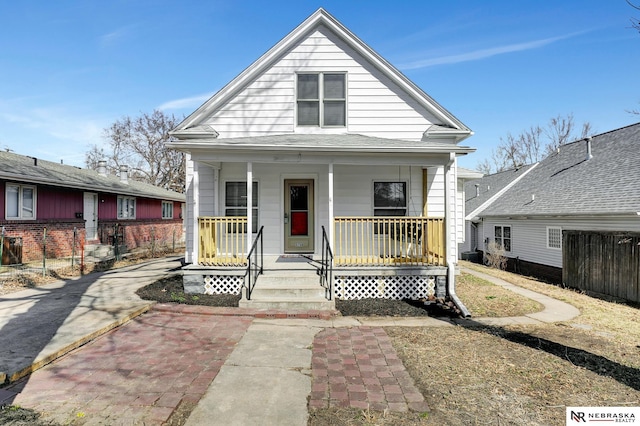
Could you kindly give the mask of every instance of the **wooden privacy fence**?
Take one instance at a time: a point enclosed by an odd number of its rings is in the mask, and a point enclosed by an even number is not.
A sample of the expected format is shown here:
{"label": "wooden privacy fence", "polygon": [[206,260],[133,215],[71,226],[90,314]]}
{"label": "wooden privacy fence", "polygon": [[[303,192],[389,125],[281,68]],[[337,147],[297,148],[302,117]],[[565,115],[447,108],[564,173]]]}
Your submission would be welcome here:
{"label": "wooden privacy fence", "polygon": [[602,232],[578,231],[563,231],[563,282],[566,286],[599,293],[640,303],[640,233]]}

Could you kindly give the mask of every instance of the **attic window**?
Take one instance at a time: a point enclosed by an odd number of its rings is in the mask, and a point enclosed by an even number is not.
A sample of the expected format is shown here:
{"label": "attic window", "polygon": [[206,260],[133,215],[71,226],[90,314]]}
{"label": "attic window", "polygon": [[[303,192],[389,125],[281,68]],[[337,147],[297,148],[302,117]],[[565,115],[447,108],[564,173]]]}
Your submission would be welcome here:
{"label": "attic window", "polygon": [[346,79],[344,73],[306,73],[297,75],[297,126],[344,127],[346,122]]}

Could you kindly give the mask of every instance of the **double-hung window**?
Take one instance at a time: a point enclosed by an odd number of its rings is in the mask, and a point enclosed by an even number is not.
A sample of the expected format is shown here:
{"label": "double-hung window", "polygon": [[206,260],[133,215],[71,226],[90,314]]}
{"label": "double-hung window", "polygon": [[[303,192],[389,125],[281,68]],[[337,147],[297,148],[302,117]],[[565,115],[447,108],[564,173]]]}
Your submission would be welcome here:
{"label": "double-hung window", "polygon": [[495,242],[506,252],[511,252],[511,243],[512,239],[511,232],[511,226],[495,226],[494,231]]}
{"label": "double-hung window", "polygon": [[[247,191],[246,182],[226,182],[225,187],[225,216],[247,216]],[[253,181],[252,190],[252,232],[255,233],[258,231],[258,183]]]}
{"label": "double-hung window", "polygon": [[6,207],[5,215],[6,219],[36,219],[36,189],[34,186],[20,185],[7,183],[6,188],[5,209]]}
{"label": "double-hung window", "polygon": [[136,219],[136,199],[133,197],[122,196],[118,196],[117,201],[117,219]]}
{"label": "double-hung window", "polygon": [[374,216],[407,216],[407,186],[406,182],[374,182]]}
{"label": "double-hung window", "polygon": [[162,219],[173,219],[173,202],[169,201],[162,201]]}
{"label": "double-hung window", "polygon": [[346,73],[301,73],[297,75],[297,126],[344,127],[346,123]]}

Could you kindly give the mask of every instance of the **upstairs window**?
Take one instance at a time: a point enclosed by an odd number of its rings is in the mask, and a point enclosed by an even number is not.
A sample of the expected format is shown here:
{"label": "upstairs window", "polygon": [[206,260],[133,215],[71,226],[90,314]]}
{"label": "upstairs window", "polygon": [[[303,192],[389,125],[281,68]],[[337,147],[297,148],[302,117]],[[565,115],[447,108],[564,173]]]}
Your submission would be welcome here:
{"label": "upstairs window", "polygon": [[343,127],[346,125],[346,78],[344,73],[306,73],[297,75],[297,126]]}
{"label": "upstairs window", "polygon": [[169,201],[162,201],[162,218],[165,219],[173,219],[173,202]]}
{"label": "upstairs window", "polygon": [[136,219],[136,199],[133,197],[118,196],[117,201],[117,219]]}
{"label": "upstairs window", "polygon": [[6,205],[5,218],[8,219],[35,219],[36,191],[35,187],[22,185],[10,184],[6,184]]}

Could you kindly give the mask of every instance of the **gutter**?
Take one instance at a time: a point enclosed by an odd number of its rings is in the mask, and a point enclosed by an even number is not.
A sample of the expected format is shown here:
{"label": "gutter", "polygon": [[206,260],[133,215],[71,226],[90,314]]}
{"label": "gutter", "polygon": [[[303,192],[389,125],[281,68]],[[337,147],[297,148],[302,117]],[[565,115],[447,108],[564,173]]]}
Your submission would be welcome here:
{"label": "gutter", "polygon": [[[462,302],[457,295],[455,291],[455,262],[450,261],[450,257],[451,247],[446,246],[447,253],[446,257],[447,261],[447,290],[449,297],[454,304],[460,311],[462,316],[465,318],[471,317],[471,313]],[[445,203],[448,210],[445,216],[445,222],[446,232],[450,234],[451,226],[451,211],[449,211],[451,205],[450,184],[451,186],[449,172],[456,159],[455,153],[450,153],[449,160],[445,167]]]}

